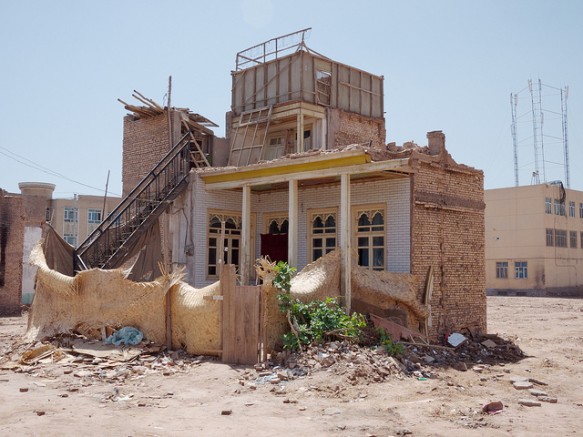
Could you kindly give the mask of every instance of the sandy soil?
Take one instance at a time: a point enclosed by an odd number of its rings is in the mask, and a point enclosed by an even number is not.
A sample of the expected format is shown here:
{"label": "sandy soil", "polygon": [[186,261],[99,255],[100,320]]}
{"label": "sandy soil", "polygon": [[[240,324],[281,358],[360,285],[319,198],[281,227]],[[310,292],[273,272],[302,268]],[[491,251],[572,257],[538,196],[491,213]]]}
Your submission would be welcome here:
{"label": "sandy soil", "polygon": [[[289,435],[334,436],[566,436],[583,434],[583,300],[513,297],[488,297],[489,332],[514,341],[529,357],[518,362],[481,366],[464,372],[449,368],[435,369],[431,378],[424,380],[412,377],[394,378],[387,382],[351,385],[345,377],[326,370],[278,385],[255,383],[256,369],[226,365],[213,360],[175,361],[173,366],[162,367],[156,371],[137,369],[128,377],[117,374],[123,366],[104,368],[101,377],[95,377],[95,364],[83,361],[75,363],[40,363],[33,366],[9,366],[5,362],[18,358],[9,352],[26,327],[26,318],[0,318],[0,382],[0,435],[27,436],[65,436],[74,435],[97,436],[285,436]],[[522,406],[518,399],[538,400],[527,391],[514,388],[511,381],[512,376],[523,376],[535,381],[534,387],[557,399],[557,403],[541,402],[540,406]],[[482,414],[482,405],[499,400],[505,407],[497,415]]]}

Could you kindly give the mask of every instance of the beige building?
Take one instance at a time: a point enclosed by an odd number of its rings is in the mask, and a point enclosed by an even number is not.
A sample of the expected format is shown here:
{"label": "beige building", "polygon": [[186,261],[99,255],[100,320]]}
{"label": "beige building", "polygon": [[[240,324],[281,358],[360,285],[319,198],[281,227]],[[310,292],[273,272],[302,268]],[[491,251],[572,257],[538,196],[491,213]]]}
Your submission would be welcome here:
{"label": "beige building", "polygon": [[564,188],[561,181],[536,185],[485,190],[486,216],[486,282],[488,293],[502,295],[523,295],[527,294],[542,295],[581,295],[583,291],[583,192]]}
{"label": "beige building", "polygon": [[108,214],[119,204],[121,198],[115,197],[109,197],[105,199],[103,196],[84,195],[74,195],[74,197],[69,199],[52,199],[50,208],[47,212],[47,220],[51,225],[63,239],[73,246],[76,247],[88,237],[97,227]]}

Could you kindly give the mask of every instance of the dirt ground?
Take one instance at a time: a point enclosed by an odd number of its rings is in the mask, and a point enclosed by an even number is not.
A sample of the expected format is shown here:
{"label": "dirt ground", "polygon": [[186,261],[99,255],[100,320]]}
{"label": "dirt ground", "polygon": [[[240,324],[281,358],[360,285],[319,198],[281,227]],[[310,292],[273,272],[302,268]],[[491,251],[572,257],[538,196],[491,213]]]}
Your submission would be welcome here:
{"label": "dirt ground", "polygon": [[[109,367],[99,360],[70,362],[40,362],[31,366],[15,365],[14,344],[26,328],[26,318],[0,318],[0,435],[25,436],[194,436],[288,436],[402,436],[556,436],[583,435],[583,300],[573,299],[513,297],[488,297],[489,332],[514,341],[528,356],[516,363],[476,364],[463,371],[448,367],[434,368],[429,378],[409,376],[376,383],[363,381],[353,384],[329,367],[293,380],[270,384],[252,367],[230,366],[208,358],[175,359],[149,366],[135,366],[128,375],[127,367],[120,365]],[[540,402],[540,406],[523,406],[518,400],[538,401],[527,389],[516,389],[510,380],[517,375],[535,382],[534,387],[558,402]],[[502,401],[503,410],[493,415],[482,413],[483,404]]]}

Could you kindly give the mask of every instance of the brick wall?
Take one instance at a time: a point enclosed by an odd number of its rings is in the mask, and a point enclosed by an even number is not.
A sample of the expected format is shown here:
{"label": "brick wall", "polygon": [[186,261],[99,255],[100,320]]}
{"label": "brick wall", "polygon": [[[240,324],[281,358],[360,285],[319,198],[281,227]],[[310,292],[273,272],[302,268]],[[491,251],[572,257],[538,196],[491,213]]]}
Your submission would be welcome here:
{"label": "brick wall", "polygon": [[24,218],[22,214],[22,197],[12,195],[0,190],[0,316],[13,315],[20,315],[22,274],[22,266],[24,231]]}
{"label": "brick wall", "polygon": [[380,118],[371,118],[333,108],[328,108],[328,148],[342,148],[348,145],[367,142],[371,141],[371,146],[376,149],[384,149],[386,133],[384,119]]}
{"label": "brick wall", "polygon": [[430,265],[434,268],[434,288],[431,302],[432,318],[431,335],[435,337],[446,332],[459,331],[467,328],[473,331],[486,332],[485,251],[483,172],[455,164],[444,152],[440,157],[420,156],[411,159],[418,170],[412,178],[412,242],[411,263],[412,273],[422,278],[426,277]]}
{"label": "brick wall", "polygon": [[[123,194],[125,196],[139,183],[142,178],[150,172],[153,168],[165,155],[170,150],[170,146],[168,130],[168,120],[165,114],[152,117],[135,119],[134,116],[129,115],[124,118],[123,153],[122,172]],[[175,137],[177,141],[180,138]]]}

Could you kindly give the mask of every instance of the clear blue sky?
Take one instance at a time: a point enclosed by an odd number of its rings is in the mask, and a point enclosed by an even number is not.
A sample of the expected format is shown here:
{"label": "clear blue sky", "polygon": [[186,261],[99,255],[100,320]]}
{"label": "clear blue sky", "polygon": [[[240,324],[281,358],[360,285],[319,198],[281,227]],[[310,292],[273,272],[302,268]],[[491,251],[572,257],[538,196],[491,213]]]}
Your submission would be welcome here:
{"label": "clear blue sky", "polygon": [[[56,183],[55,197],[101,193],[71,180],[104,190],[108,170],[111,170],[109,192],[121,193],[122,119],[126,112],[116,98],[130,102],[133,89],[159,102],[164,101],[170,74],[173,79],[172,104],[197,111],[221,126],[214,133],[224,137],[224,119],[230,105],[231,75],[237,52],[268,39],[307,27],[313,27],[307,46],[338,61],[385,77],[385,105],[388,143],[412,140],[424,146],[427,131],[444,130],[448,149],[456,161],[485,170],[485,188],[514,186],[510,93],[524,89],[529,78],[560,88],[569,85],[568,103],[571,188],[583,190],[583,26],[583,2],[578,0],[402,1],[283,1],[255,0],[203,2],[167,0],[33,1],[0,0],[0,187],[18,193],[18,181],[40,181]],[[530,184],[534,158],[528,118],[519,125],[522,140],[519,152],[520,184]],[[545,143],[546,160],[562,163],[562,147]],[[563,179],[563,168],[547,168],[547,180]],[[527,92],[519,105],[519,114],[530,110]],[[30,167],[39,165],[62,178]]]}

